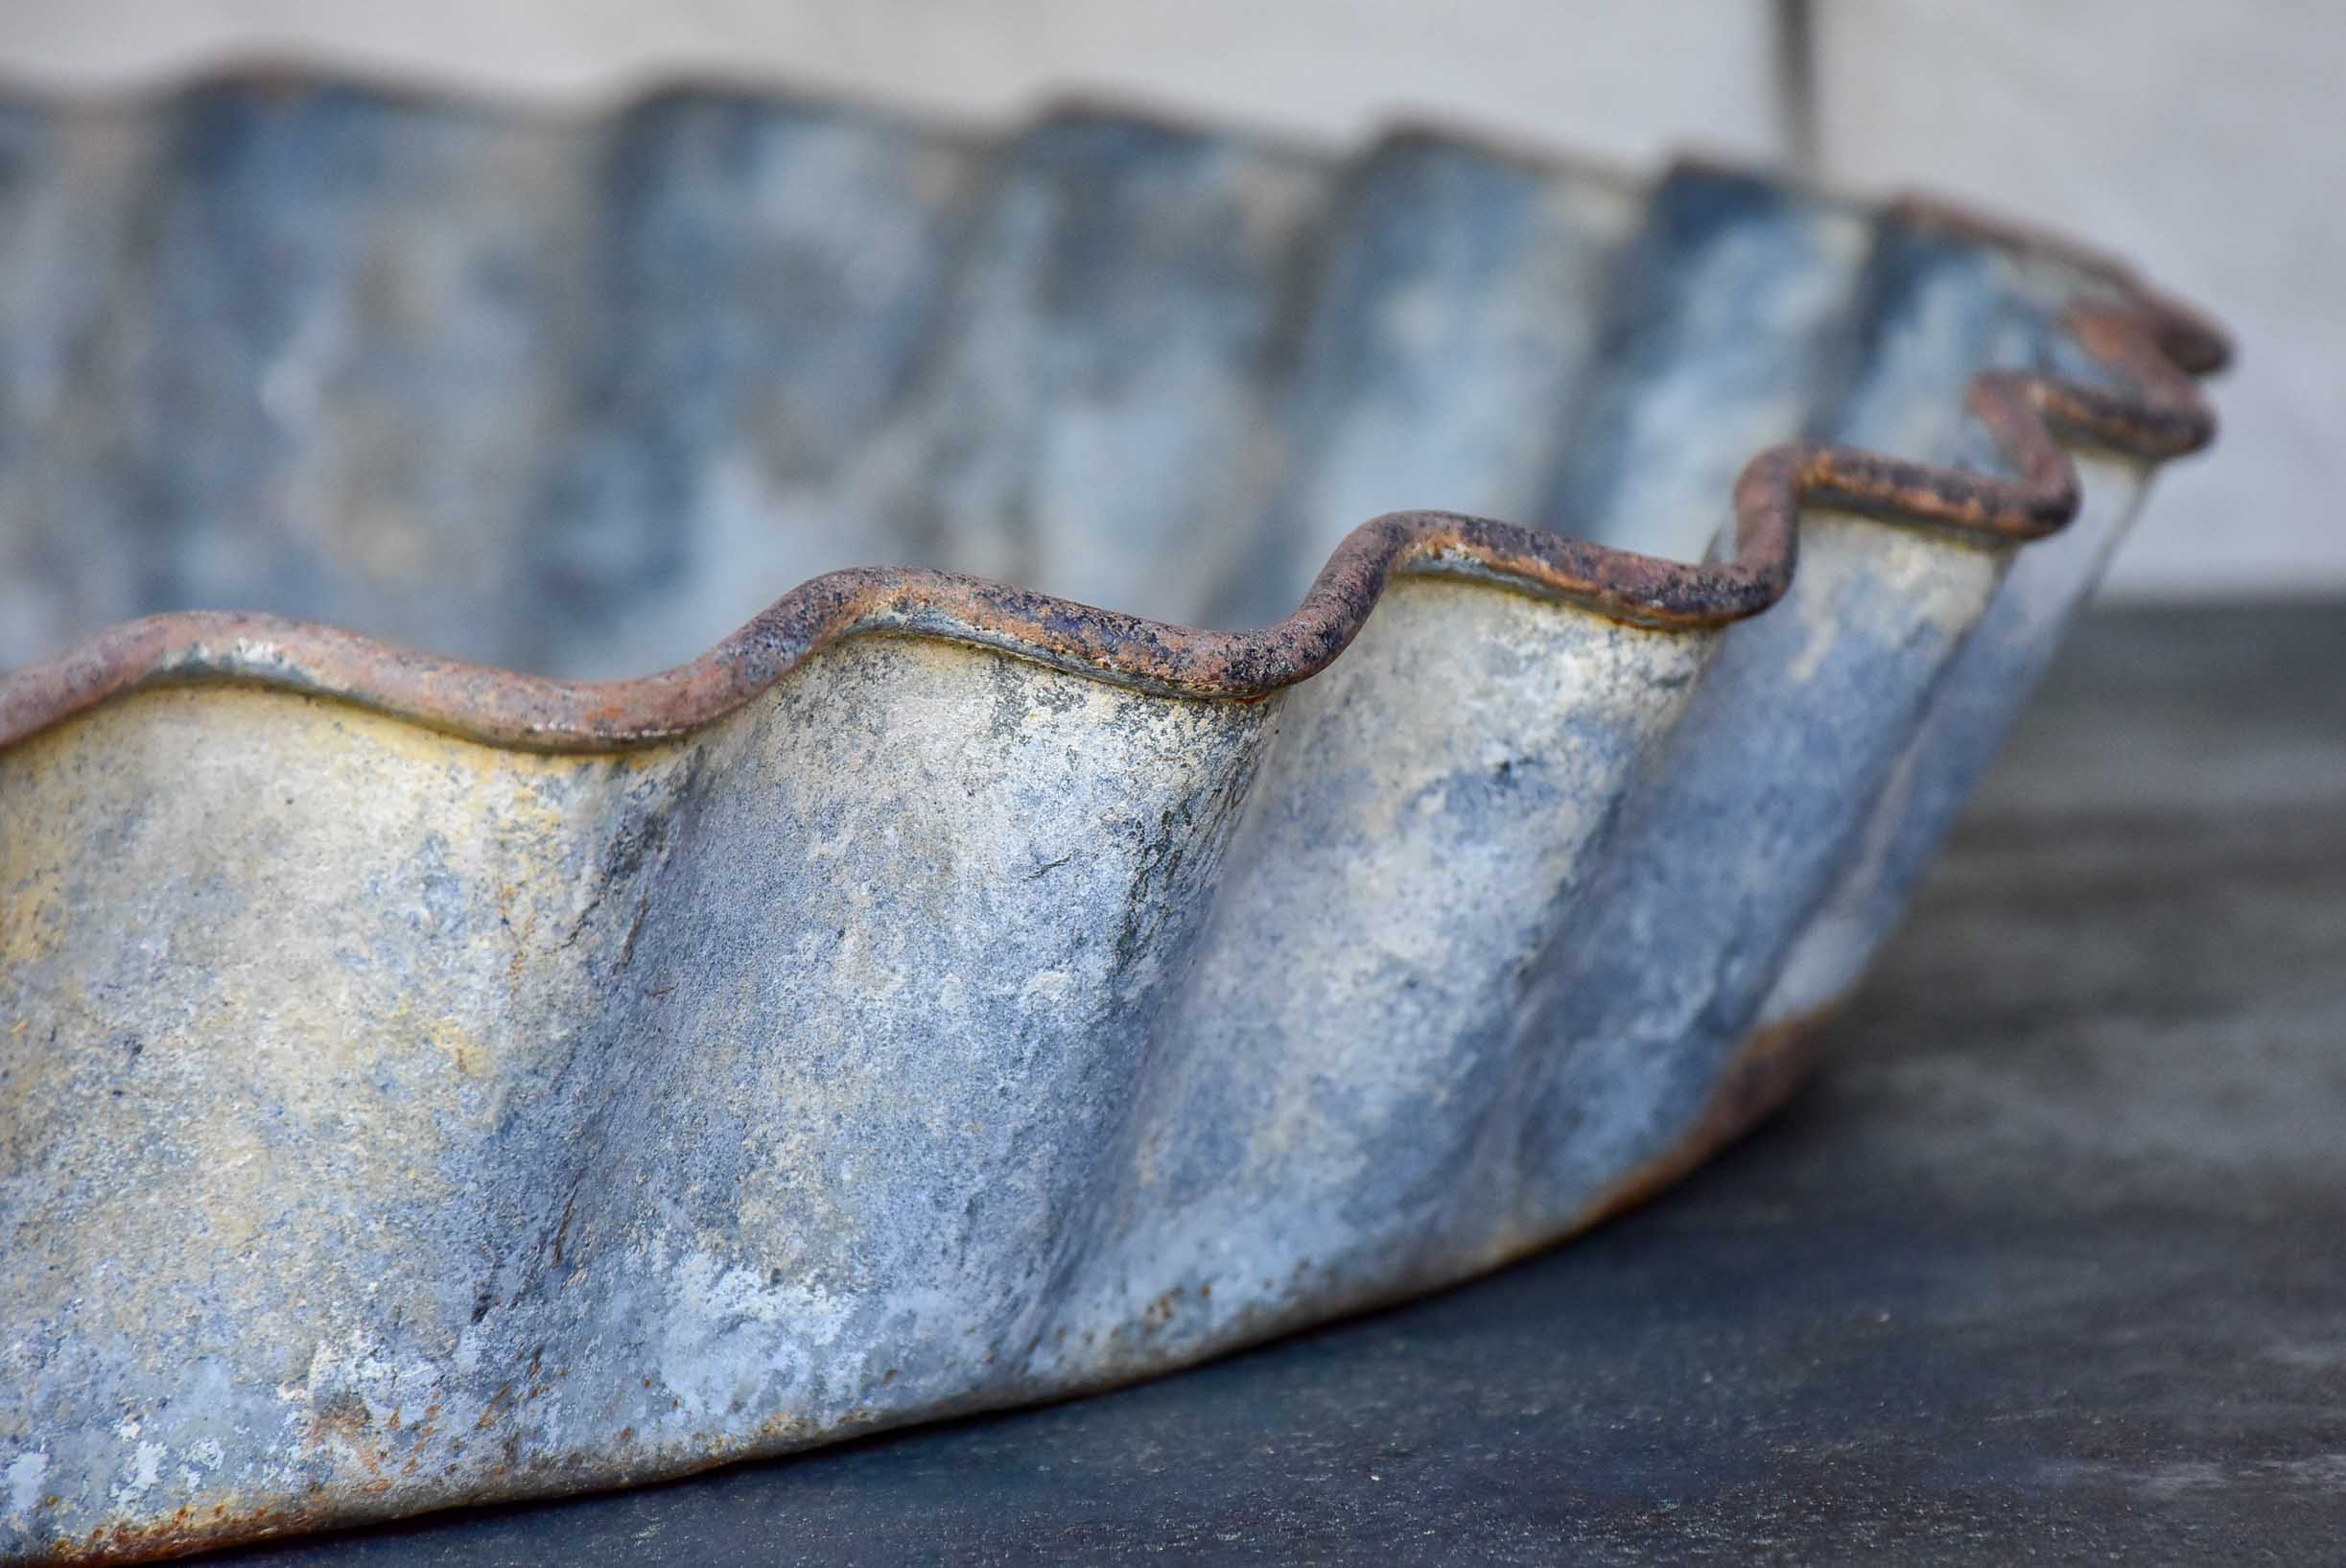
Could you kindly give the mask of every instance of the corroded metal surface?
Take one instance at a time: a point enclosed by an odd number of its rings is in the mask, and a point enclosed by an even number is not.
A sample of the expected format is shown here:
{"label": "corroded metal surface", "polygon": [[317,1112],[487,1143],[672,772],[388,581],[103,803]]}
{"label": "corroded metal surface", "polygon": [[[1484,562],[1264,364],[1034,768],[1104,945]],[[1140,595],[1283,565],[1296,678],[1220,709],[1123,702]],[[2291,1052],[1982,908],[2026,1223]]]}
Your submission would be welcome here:
{"label": "corroded metal surface", "polygon": [[[1310,154],[1093,112],[1059,116],[999,149],[849,110],[682,93],[580,127],[362,91],[223,83],[145,107],[0,109],[0,266],[52,300],[0,332],[1,658],[0,1039],[0,1546],[13,1556],[125,1557],[460,1503],[623,1484],[903,1422],[1103,1387],[1496,1265],[1666,1183],[1789,1090],[1807,1020],[1844,995],[2134,509],[2151,463],[2205,442],[2220,338],[2109,264],[1920,202],[1874,211],[1697,164],[1651,186],[1413,131],[1343,170]],[[729,605],[808,577],[715,650],[684,658]]]}

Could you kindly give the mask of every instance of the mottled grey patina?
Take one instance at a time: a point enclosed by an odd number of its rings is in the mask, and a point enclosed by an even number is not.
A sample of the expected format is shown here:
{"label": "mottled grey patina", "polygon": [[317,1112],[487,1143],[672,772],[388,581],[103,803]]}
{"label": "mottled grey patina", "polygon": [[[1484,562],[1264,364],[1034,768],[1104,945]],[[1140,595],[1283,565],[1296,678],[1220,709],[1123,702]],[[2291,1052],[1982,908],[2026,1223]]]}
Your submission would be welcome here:
{"label": "mottled grey patina", "polygon": [[[258,677],[129,690],[49,721],[0,751],[0,1556],[131,1556],[454,1504],[627,1483],[900,1423],[1101,1387],[1470,1274],[1587,1225],[1731,1135],[1790,1083],[1784,1042],[1844,995],[2137,504],[2144,463],[2084,460],[2082,521],[2043,544],[1816,510],[1784,600],[1738,624],[1657,630],[1493,580],[1397,575],[1331,667],[1246,701],[1167,694],[926,628],[821,644],[716,720],[607,750],[499,746]],[[128,615],[218,605],[304,614],[451,653],[568,676],[634,675],[692,654],[803,576],[874,561],[966,570],[1176,621],[1242,626],[1288,613],[1334,545],[1371,511],[1468,507],[1678,559],[1714,550],[1739,470],[1762,447],[1808,436],[1993,474],[2004,462],[1963,403],[1982,368],[2111,379],[2063,330],[2063,306],[2111,292],[2093,272],[1730,172],[1686,167],[1651,185],[1412,131],[1350,163],[1213,132],[1074,112],[996,146],[845,108],[683,93],[575,127],[357,89],[219,84],[146,106],[0,108],[0,666],[26,663]]]}

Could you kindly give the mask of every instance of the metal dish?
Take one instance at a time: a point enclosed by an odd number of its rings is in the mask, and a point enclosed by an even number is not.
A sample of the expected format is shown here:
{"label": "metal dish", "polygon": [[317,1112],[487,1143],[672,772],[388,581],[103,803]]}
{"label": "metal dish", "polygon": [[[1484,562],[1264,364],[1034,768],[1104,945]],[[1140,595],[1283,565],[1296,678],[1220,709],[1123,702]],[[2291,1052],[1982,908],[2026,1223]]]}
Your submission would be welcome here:
{"label": "metal dish", "polygon": [[[158,102],[0,110],[0,1554],[118,1560],[467,1503],[628,1484],[910,1421],[1094,1390],[1500,1265],[1654,1191],[1781,1099],[1813,1019],[1846,995],[2164,458],[2204,444],[2221,337],[2109,264],[1920,201],[1869,209],[1743,172],[1687,164],[1652,182],[1416,131],[1344,162],[1221,132],[1070,111],[999,145],[854,109],[716,92],[674,92],[585,123],[346,87],[223,81]],[[715,650],[642,677],[804,576]]]}

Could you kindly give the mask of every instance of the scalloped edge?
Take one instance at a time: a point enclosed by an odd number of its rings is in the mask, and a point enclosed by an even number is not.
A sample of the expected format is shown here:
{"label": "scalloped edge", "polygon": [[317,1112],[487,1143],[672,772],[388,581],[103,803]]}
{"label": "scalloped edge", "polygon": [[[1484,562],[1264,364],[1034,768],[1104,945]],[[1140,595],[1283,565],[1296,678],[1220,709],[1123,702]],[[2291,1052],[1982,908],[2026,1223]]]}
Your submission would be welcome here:
{"label": "scalloped edge", "polygon": [[1841,445],[1802,441],[1769,447],[1748,462],[1734,487],[1735,550],[1728,560],[1691,565],[1511,524],[1438,511],[1391,512],[1359,526],[1337,547],[1294,613],[1254,631],[1215,631],[1161,622],[971,576],[919,569],[856,567],[806,580],[704,655],[653,675],[605,682],[561,681],[420,652],[312,621],[242,612],[178,611],[112,626],[42,662],[0,674],[0,750],[117,695],[165,684],[234,683],[325,695],[490,745],[552,752],[604,752],[668,740],[712,723],[756,697],[818,650],[856,634],[918,635],[992,648],[1123,686],[1182,697],[1256,700],[1325,669],[1355,638],[1396,573],[1464,574],[1661,630],[1715,628],[1762,613],[1785,595],[1795,569],[1801,506],[1826,504],[1886,522],[2010,541],[2040,538],[2068,525],[2079,505],[2079,479],[2062,438],[2147,462],[2186,455],[2212,442],[2217,421],[2193,378],[2220,371],[2232,357],[2227,336],[2202,314],[2147,288],[2125,265],[2067,240],[1927,196],[1906,195],[1872,210],[2023,255],[2039,255],[2107,286],[2113,299],[2070,304],[2062,327],[2116,382],[2115,390],[2042,374],[1986,371],[1974,378],[1965,400],[2019,477],[2009,480]]}

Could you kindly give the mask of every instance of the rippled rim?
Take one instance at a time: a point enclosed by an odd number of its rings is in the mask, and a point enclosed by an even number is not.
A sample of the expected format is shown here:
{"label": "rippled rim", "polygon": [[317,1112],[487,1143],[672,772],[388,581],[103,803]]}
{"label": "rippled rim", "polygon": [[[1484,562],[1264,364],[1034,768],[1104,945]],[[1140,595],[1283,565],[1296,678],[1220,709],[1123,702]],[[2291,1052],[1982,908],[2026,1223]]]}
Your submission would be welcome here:
{"label": "rippled rim", "polygon": [[2147,289],[2123,265],[2071,243],[1925,197],[1892,201],[1888,216],[2057,262],[2102,283],[2112,297],[2069,306],[2062,326],[2112,379],[2107,388],[2039,374],[1982,372],[1966,397],[2018,479],[1917,463],[1849,446],[1801,441],[1767,448],[1748,463],[1734,487],[1735,549],[1730,559],[1698,565],[1666,560],[1509,524],[1441,512],[1395,512],[1361,525],[1341,543],[1293,614],[1256,630],[1212,631],[1155,621],[977,578],[917,569],[856,568],[810,578],[702,656],[654,675],[608,682],[562,682],[411,650],[320,624],[261,614],[180,611],[126,623],[92,636],[53,659],[0,675],[0,748],[114,696],[165,683],[228,682],[327,695],[486,743],[546,751],[607,751],[671,738],[709,724],[760,694],[817,649],[858,633],[911,634],[988,646],[1124,686],[1187,697],[1255,700],[1323,670],[1352,642],[1396,573],[1465,573],[1643,626],[1712,628],[1763,612],[1785,594],[1795,569],[1800,507],[1820,504],[1893,522],[2012,541],[2037,538],[2065,527],[2078,508],[2079,482],[2063,439],[2150,461],[2191,453],[2212,441],[2217,421],[2192,377],[2219,371],[2231,358],[2225,335],[2203,316]]}

